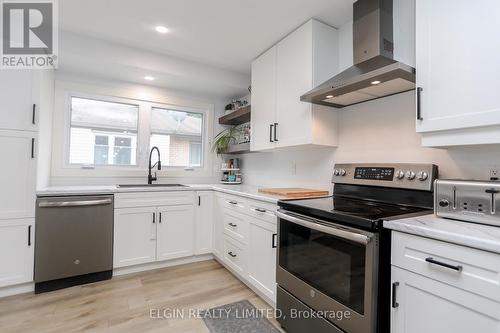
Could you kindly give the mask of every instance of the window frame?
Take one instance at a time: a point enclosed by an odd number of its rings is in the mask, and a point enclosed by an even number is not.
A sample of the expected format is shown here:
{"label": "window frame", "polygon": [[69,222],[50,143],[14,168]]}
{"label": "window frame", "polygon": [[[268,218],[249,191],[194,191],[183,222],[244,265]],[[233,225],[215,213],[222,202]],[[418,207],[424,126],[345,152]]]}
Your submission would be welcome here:
{"label": "window frame", "polygon": [[[61,116],[62,121],[54,124],[54,131],[62,130],[54,135],[52,173],[53,177],[78,177],[83,176],[90,177],[144,177],[147,173],[151,127],[151,109],[154,107],[202,114],[202,134],[201,138],[202,160],[201,166],[182,167],[178,166],[166,166],[157,172],[159,177],[213,177],[212,156],[209,152],[213,134],[213,125],[214,105],[193,100],[151,94],[151,98],[156,101],[147,100],[143,99],[143,91],[135,96],[119,97],[106,93],[106,89],[92,89],[100,92],[96,93],[81,92],[90,89],[65,89],[64,85],[75,86],[75,84],[62,84],[62,88],[56,85],[56,95],[54,117]],[[136,165],[99,165],[69,164],[71,120],[71,97],[90,99],[135,105],[139,105],[139,113],[137,137]]]}

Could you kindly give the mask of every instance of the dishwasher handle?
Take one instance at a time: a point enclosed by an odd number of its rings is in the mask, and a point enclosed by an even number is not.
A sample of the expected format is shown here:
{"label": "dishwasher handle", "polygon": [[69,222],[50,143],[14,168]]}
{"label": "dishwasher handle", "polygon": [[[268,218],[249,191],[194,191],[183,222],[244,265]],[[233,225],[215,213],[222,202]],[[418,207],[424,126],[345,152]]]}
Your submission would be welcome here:
{"label": "dishwasher handle", "polygon": [[104,199],[90,200],[68,201],[43,201],[39,202],[38,207],[43,208],[50,208],[67,207],[90,206],[105,205],[112,204],[112,200],[111,198],[108,198]]}

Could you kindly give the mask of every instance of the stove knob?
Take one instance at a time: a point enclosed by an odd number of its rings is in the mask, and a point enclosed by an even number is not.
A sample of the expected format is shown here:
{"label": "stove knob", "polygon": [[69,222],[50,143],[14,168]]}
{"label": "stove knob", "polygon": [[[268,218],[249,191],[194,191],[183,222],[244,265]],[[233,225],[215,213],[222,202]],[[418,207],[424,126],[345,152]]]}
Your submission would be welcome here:
{"label": "stove knob", "polygon": [[403,179],[405,177],[405,173],[403,171],[399,170],[400,171],[397,171],[395,175],[397,179]]}
{"label": "stove knob", "polygon": [[346,171],[344,169],[340,169],[339,171],[339,175],[341,176],[345,176],[346,175]]}
{"label": "stove knob", "polygon": [[334,176],[339,176],[339,170],[338,169],[334,169],[334,173],[333,171]]}
{"label": "stove knob", "polygon": [[408,180],[412,180],[415,179],[415,175],[416,176],[414,172],[412,171],[407,171],[405,175]]}
{"label": "stove knob", "polygon": [[421,181],[425,181],[428,177],[428,174],[426,172],[422,171],[421,171],[417,174],[417,178]]}

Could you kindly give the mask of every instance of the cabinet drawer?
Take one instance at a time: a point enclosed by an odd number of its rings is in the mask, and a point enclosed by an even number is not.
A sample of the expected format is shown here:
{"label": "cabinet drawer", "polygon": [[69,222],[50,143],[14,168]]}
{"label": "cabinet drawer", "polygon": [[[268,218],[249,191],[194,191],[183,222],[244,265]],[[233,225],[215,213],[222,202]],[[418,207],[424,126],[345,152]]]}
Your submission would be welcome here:
{"label": "cabinet drawer", "polygon": [[223,221],[224,233],[232,237],[241,242],[246,243],[248,235],[248,224],[247,217],[243,214],[225,208],[222,213]]}
{"label": "cabinet drawer", "polygon": [[221,195],[219,196],[218,197],[218,201],[221,206],[225,209],[227,209],[244,213],[246,209],[247,205],[246,200],[243,198],[237,196],[227,195]]}
{"label": "cabinet drawer", "polygon": [[500,302],[500,255],[467,247],[398,232],[392,232],[391,263],[396,266],[456,287]]}
{"label": "cabinet drawer", "polygon": [[275,213],[277,206],[272,204],[257,201],[249,200],[248,203],[248,208],[247,213],[251,216],[265,221],[270,223],[277,224],[277,219]]}
{"label": "cabinet drawer", "polygon": [[151,192],[129,193],[119,193],[115,194],[115,208],[151,207],[158,206],[183,205],[189,205],[194,203],[194,191],[177,191],[175,192]]}
{"label": "cabinet drawer", "polygon": [[224,257],[225,261],[228,265],[239,273],[243,273],[246,269],[245,264],[246,266],[245,257],[244,246],[236,241],[232,240],[231,238],[226,235],[224,238]]}

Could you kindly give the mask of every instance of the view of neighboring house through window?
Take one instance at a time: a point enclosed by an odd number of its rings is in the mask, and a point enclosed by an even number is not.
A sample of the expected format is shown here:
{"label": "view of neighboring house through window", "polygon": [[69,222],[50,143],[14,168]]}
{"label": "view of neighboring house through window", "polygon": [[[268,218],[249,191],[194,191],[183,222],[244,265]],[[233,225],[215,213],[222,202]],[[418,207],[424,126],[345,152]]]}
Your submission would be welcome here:
{"label": "view of neighboring house through window", "polygon": [[130,166],[136,165],[139,105],[102,101],[75,97],[71,97],[71,106],[70,142],[69,157],[69,164],[111,165]]}
{"label": "view of neighboring house through window", "polygon": [[163,165],[175,167],[198,167],[202,166],[202,139],[203,117],[203,113],[189,112],[160,108],[152,108],[151,113],[151,130],[150,147],[157,146],[160,150]]}

